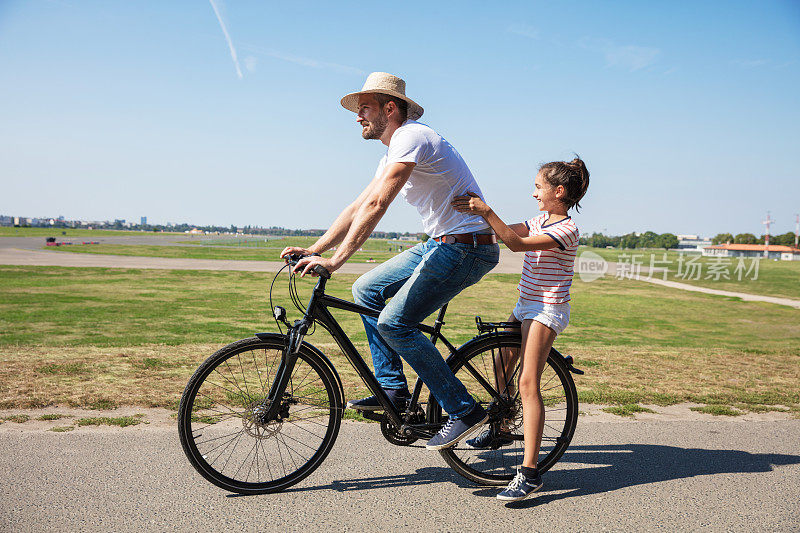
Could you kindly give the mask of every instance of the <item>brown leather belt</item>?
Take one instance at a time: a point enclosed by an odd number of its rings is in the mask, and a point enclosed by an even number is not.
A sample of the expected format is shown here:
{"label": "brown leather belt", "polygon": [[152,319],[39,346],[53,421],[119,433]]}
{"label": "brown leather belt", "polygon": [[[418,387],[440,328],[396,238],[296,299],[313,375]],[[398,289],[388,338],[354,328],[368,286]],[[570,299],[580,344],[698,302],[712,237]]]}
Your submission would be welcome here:
{"label": "brown leather belt", "polygon": [[458,234],[444,235],[433,239],[438,242],[451,244],[455,243],[479,245],[485,245],[497,243],[496,235],[491,234],[462,233],[464,234]]}

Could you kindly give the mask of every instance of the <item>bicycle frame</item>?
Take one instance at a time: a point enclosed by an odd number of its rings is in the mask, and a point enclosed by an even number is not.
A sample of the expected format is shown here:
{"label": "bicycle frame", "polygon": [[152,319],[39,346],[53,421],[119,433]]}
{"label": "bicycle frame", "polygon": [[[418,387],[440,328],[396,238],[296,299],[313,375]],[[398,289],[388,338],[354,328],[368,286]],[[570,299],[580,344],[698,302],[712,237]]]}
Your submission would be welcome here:
{"label": "bicycle frame", "polygon": [[[337,309],[377,318],[380,312],[342,299],[325,294],[326,277],[321,276],[314,289],[303,319],[296,321],[289,329],[287,337],[287,346],[275,379],[268,396],[271,404],[265,415],[266,420],[276,415],[281,403],[274,399],[282,397],[297,358],[297,351],[309,327],[316,321],[328,331],[342,350],[345,356],[364,382],[367,387],[376,397],[383,408],[385,414],[394,426],[419,437],[430,437],[440,428],[442,424],[415,424],[407,425],[380,385],[365,361],[331,313],[329,309]],[[433,326],[422,324],[416,326],[421,332],[431,335],[430,339],[435,344],[440,338],[453,356],[459,350],[449,342],[441,332],[447,305],[441,308]],[[415,412],[422,389],[423,382],[417,377],[412,396],[409,412]],[[471,368],[471,372],[500,402],[506,402],[490,384],[483,379],[477,371]]]}

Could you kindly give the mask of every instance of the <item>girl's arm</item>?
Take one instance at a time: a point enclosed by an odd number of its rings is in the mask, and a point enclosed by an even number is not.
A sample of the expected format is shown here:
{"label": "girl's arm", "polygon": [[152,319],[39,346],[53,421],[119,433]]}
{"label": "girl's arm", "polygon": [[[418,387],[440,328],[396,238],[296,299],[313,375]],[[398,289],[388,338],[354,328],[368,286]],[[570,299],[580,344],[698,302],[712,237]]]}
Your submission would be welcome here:
{"label": "girl's arm", "polygon": [[451,204],[458,212],[476,214],[483,217],[490,225],[497,235],[510,250],[514,252],[551,249],[559,247],[558,243],[552,238],[546,235],[527,236],[527,227],[523,224],[515,224],[511,227],[505,224],[489,206],[473,193],[467,193],[467,195],[454,197]]}

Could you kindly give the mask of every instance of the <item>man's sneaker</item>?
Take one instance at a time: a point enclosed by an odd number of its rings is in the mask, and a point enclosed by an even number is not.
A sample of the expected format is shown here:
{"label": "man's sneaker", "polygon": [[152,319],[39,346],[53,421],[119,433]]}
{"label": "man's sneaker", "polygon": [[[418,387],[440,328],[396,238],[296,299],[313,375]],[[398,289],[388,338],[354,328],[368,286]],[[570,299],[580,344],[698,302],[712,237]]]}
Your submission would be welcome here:
{"label": "man's sneaker", "polygon": [[492,429],[487,429],[476,437],[468,440],[465,443],[468,448],[483,450],[488,449],[496,450],[503,446],[505,446],[513,443],[514,441],[511,437],[499,434],[493,434]]}
{"label": "man's sneaker", "polygon": [[[362,411],[379,411],[385,409],[379,402],[376,396],[370,396],[370,397],[349,401],[346,408]],[[399,411],[405,411],[411,395],[407,389],[383,389],[389,399]]]}
{"label": "man's sneaker", "polygon": [[481,405],[477,404],[474,409],[467,415],[459,419],[449,418],[444,427],[432,438],[426,443],[426,448],[432,450],[440,450],[454,446],[461,440],[472,435],[488,420],[488,415]]}
{"label": "man's sneaker", "polygon": [[539,474],[532,478],[528,478],[519,470],[516,475],[506,488],[495,497],[502,501],[519,501],[524,499],[535,492],[541,489],[543,485],[541,475]]}

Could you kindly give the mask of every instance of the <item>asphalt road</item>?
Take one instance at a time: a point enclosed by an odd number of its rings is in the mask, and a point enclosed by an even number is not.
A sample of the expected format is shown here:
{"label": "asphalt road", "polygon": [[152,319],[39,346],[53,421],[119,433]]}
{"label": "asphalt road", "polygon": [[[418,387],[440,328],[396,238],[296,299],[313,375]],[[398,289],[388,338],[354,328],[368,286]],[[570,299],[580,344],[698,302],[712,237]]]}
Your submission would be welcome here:
{"label": "asphalt road", "polygon": [[598,422],[582,416],[574,442],[561,462],[544,476],[545,488],[535,498],[505,506],[494,499],[497,490],[473,486],[449,469],[437,453],[418,448],[396,448],[383,440],[377,425],[346,422],[328,461],[299,485],[279,494],[243,497],[231,495],[207,483],[191,469],[180,448],[175,428],[155,425],[121,429],[81,428],[67,434],[25,429],[27,425],[0,424],[0,473],[0,530],[7,531],[387,531],[401,530],[432,531],[699,531],[800,531],[800,419],[762,422],[736,420]]}

